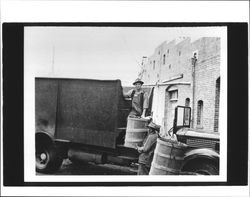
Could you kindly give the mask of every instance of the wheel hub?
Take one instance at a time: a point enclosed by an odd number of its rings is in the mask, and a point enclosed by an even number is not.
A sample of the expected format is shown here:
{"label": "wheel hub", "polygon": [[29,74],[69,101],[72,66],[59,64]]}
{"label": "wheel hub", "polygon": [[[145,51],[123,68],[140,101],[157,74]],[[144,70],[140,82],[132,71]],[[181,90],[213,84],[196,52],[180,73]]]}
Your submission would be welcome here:
{"label": "wheel hub", "polygon": [[45,153],[41,153],[40,155],[40,159],[43,161],[44,161],[48,158],[47,157]]}

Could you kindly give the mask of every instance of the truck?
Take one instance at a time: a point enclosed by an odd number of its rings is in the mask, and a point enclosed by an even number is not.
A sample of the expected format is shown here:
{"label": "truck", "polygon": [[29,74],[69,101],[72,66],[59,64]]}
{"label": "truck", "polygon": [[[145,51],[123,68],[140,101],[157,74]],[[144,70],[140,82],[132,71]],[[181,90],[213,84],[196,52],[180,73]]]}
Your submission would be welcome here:
{"label": "truck", "polygon": [[[116,165],[127,166],[137,163],[139,155],[135,148],[124,146],[124,142],[126,131],[127,118],[131,108],[131,101],[123,97],[123,88],[120,80],[71,79],[67,78],[35,78],[35,137],[36,171],[42,173],[51,173],[59,169],[64,159],[68,158],[71,162],[93,162],[97,164],[111,163]],[[186,150],[183,165],[181,171],[191,173],[210,175],[215,175],[219,174],[219,135],[214,133],[200,133],[190,128],[190,120],[191,108],[181,106],[177,106],[175,110],[175,116],[172,130],[177,137],[179,141],[187,144],[189,148]],[[153,89],[148,88],[149,94],[149,101],[152,102],[153,94]]]}

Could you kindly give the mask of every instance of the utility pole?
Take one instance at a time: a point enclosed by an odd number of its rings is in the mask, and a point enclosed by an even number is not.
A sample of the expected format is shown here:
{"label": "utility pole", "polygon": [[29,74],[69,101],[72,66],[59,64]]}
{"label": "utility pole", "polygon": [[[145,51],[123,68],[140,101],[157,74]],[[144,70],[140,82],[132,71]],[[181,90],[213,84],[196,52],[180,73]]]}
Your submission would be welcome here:
{"label": "utility pole", "polygon": [[142,58],[141,66],[141,70],[139,76],[139,77],[141,80],[145,71],[145,66],[147,58],[148,57],[144,56]]}
{"label": "utility pole", "polygon": [[191,59],[193,69],[192,70],[193,86],[193,93],[192,98],[193,96],[192,102],[193,100],[192,104],[193,102],[192,106],[193,104],[192,117],[192,126],[194,129],[194,117],[195,113],[194,115],[195,101],[195,84],[196,86],[195,81],[196,80],[195,77],[196,72],[195,74],[195,68],[197,60],[197,56],[196,58],[197,53],[194,53],[192,58]]}

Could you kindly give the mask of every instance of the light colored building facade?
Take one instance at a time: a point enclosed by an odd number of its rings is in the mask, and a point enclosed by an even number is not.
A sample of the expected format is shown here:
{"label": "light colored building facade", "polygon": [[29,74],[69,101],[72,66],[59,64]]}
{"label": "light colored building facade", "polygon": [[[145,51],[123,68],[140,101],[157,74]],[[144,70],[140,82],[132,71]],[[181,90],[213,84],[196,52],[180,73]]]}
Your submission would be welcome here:
{"label": "light colored building facade", "polygon": [[165,130],[169,130],[173,124],[174,112],[174,108],[178,105],[188,106],[192,108],[191,119],[193,128],[203,131],[214,132],[218,132],[219,114],[220,82],[220,38],[214,37],[204,37],[192,42],[190,38],[186,38],[179,42],[174,41],[168,42],[164,42],[156,48],[154,54],[147,58],[143,58],[142,69],[139,76],[145,83],[145,85],[155,85],[153,103],[152,108],[154,121],[159,124],[164,125]]}

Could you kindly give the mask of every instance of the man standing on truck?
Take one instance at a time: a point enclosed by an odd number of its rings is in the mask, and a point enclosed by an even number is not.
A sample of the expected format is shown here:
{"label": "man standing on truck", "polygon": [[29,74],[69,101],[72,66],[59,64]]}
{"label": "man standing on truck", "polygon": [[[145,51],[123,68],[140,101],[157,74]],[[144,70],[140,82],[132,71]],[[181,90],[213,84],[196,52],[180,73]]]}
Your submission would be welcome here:
{"label": "man standing on truck", "polygon": [[139,164],[138,171],[137,175],[148,175],[149,173],[152,161],[153,160],[154,150],[156,146],[157,138],[160,130],[160,126],[152,122],[150,122],[147,127],[149,128],[147,137],[144,139],[143,146],[141,147],[137,147],[138,152],[140,153],[139,158]]}
{"label": "man standing on truck", "polygon": [[140,117],[145,118],[146,112],[148,108],[148,94],[142,90],[142,86],[144,82],[142,81],[138,78],[138,80],[137,78],[133,84],[135,87],[135,88],[131,90],[124,94],[124,97],[131,98],[132,100],[132,108],[129,114],[129,117]]}

